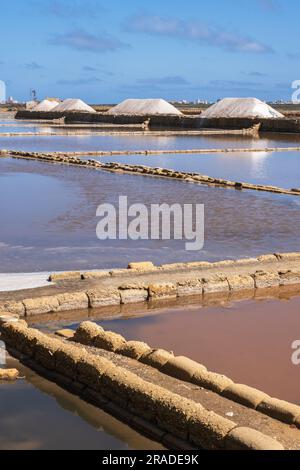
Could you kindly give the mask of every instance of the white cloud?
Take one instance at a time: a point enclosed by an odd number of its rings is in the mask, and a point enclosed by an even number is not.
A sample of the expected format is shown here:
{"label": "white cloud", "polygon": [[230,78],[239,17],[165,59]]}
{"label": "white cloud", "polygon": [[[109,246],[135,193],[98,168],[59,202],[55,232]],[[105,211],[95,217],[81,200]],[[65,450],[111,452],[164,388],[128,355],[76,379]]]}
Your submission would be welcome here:
{"label": "white cloud", "polygon": [[132,32],[138,33],[142,33],[165,36],[197,42],[224,49],[233,52],[258,53],[256,54],[273,52],[272,48],[261,42],[235,32],[230,32],[220,28],[213,27],[197,21],[186,21],[174,18],[166,18],[155,15],[148,15],[144,14],[131,17],[125,24],[126,29]]}

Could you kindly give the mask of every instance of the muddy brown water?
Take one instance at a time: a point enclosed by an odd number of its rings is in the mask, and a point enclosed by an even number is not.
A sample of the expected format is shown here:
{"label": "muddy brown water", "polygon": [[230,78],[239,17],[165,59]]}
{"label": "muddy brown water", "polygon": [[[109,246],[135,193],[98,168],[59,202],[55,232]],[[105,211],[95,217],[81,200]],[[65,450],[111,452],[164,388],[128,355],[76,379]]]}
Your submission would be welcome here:
{"label": "muddy brown water", "polygon": [[8,355],[7,360],[7,367],[16,367],[20,372],[21,379],[11,383],[7,382],[0,382],[0,450],[41,450],[45,449],[84,450],[127,450],[132,449],[151,450],[159,450],[164,448],[160,444],[144,437],[127,426],[98,408],[91,405],[38,375]]}

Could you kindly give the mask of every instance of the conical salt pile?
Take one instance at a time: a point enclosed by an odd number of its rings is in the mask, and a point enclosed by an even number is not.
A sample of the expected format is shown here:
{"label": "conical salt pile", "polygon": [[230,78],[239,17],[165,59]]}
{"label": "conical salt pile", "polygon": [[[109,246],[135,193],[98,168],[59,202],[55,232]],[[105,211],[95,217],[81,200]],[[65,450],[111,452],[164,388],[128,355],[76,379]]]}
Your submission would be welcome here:
{"label": "conical salt pile", "polygon": [[54,109],[59,103],[58,102],[53,100],[49,100],[45,99],[32,109],[34,111],[50,111]]}
{"label": "conical salt pile", "polygon": [[201,117],[206,118],[278,118],[283,118],[284,116],[270,106],[263,102],[255,98],[225,98],[211,106],[201,114]]}
{"label": "conical salt pile", "polygon": [[86,112],[95,113],[96,111],[90,106],[81,100],[79,99],[66,99],[61,103],[56,106],[53,110],[55,112],[65,112],[63,111],[70,112],[76,112],[74,111],[81,112]]}
{"label": "conical salt pile", "polygon": [[139,115],[152,115],[156,114],[169,115],[181,115],[182,113],[172,105],[166,101],[162,99],[128,99],[115,106],[106,113],[112,115],[116,114]]}

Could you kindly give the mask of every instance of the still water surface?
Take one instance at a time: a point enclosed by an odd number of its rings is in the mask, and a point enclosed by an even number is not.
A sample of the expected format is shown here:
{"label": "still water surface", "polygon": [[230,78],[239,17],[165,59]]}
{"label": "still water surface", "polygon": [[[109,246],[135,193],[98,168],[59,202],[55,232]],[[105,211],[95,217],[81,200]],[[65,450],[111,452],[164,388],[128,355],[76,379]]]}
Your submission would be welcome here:
{"label": "still water surface", "polygon": [[[300,250],[299,232],[300,228],[299,198],[246,191],[208,187],[176,181],[137,176],[113,174],[99,171],[5,158],[0,160],[0,250],[0,272],[26,272],[54,270],[123,267],[133,260],[151,260],[158,264],[170,262],[193,260],[217,260],[254,256],[268,252]],[[129,204],[138,202],[146,204],[183,203],[205,204],[205,242],[203,251],[185,251],[185,240],[111,240],[99,241],[96,236],[96,227],[99,220],[96,216],[96,210],[99,204],[108,203],[118,204],[119,195],[127,195]]]}
{"label": "still water surface", "polygon": [[21,379],[11,383],[5,382],[0,383],[0,450],[40,450],[47,449],[54,450],[58,449],[73,450],[97,450],[162,449],[161,445],[142,436],[126,425],[99,409],[87,403],[54,384],[41,377],[12,358],[8,357],[7,362],[7,367],[16,367],[20,372]]}
{"label": "still water surface", "polygon": [[131,164],[138,164],[156,167],[161,167],[173,169],[177,171],[192,172],[204,174],[214,177],[237,181],[241,181],[259,184],[273,185],[283,187],[288,189],[300,187],[300,152],[294,151],[292,152],[255,152],[200,154],[178,154],[139,156],[124,156],[98,157],[99,160],[105,162],[117,162]]}

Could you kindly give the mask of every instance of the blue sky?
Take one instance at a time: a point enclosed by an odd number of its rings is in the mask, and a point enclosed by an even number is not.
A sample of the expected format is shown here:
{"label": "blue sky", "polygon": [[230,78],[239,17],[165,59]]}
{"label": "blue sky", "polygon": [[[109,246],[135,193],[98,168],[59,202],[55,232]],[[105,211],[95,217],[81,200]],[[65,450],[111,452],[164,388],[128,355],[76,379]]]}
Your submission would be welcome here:
{"label": "blue sky", "polygon": [[300,79],[300,44],[298,32],[299,28],[300,4],[299,0],[184,0],[154,0],[150,2],[134,0],[111,0],[106,2],[98,0],[11,0],[1,3],[1,21],[0,78],[7,82],[7,93],[20,100],[29,99],[29,88],[36,88],[40,99],[46,96],[79,97],[87,101],[97,103],[114,103],[128,97],[162,97],[168,99],[215,99],[226,96],[256,96],[263,99],[291,98],[291,81]]}

